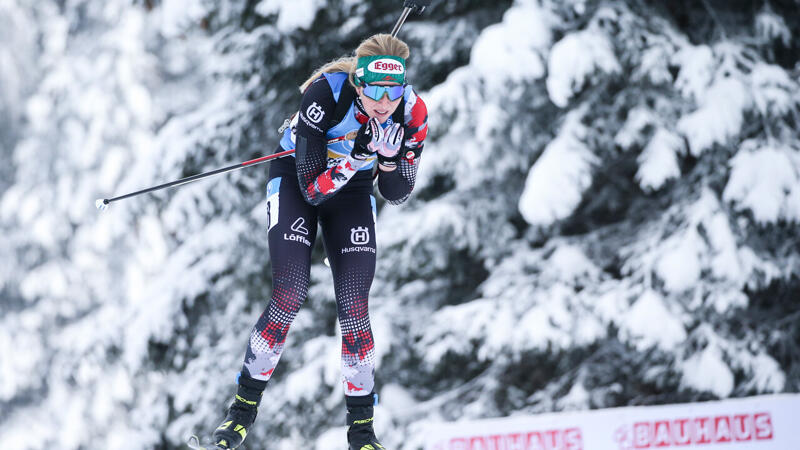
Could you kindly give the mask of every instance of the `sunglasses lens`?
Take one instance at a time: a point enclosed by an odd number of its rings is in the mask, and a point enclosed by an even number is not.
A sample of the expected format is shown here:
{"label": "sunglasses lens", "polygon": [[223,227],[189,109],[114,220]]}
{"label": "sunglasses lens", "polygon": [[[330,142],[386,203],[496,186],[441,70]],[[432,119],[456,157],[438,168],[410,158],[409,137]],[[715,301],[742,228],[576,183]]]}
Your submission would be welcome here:
{"label": "sunglasses lens", "polygon": [[389,96],[389,99],[393,101],[398,99],[399,98],[403,95],[405,89],[404,86],[390,86],[387,91]]}
{"label": "sunglasses lens", "polygon": [[390,101],[396,100],[402,96],[404,92],[404,86],[400,85],[392,86],[387,86],[365,85],[364,90],[364,94],[376,101],[380,101],[386,93],[388,96]]}

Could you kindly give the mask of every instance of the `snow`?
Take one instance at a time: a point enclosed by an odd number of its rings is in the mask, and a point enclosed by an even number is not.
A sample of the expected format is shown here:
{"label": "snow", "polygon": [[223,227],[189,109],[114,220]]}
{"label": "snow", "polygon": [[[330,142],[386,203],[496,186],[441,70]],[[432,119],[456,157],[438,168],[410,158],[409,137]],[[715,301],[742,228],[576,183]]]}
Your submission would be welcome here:
{"label": "snow", "polygon": [[[388,447],[406,450],[426,445],[422,424],[481,417],[609,406],[609,391],[617,403],[650,397],[653,381],[664,388],[664,401],[694,399],[704,392],[725,396],[797,390],[787,362],[773,351],[790,342],[793,302],[774,302],[760,322],[742,321],[732,330],[730,317],[749,316],[766,289],[789,290],[798,268],[794,227],[800,220],[800,163],[796,115],[800,80],[769,52],[797,23],[764,7],[747,27],[708,39],[694,35],[654,9],[617,2],[596,8],[586,1],[518,0],[502,12],[477,2],[410,18],[402,33],[412,47],[418,92],[429,107],[430,130],[415,192],[403,206],[378,205],[378,265],[370,299],[381,398],[377,426]],[[350,45],[363,38],[363,24],[394,19],[394,13],[378,17],[364,2],[260,1],[246,7],[231,1],[164,0],[149,9],[140,2],[77,0],[64,9],[55,2],[0,1],[0,306],[0,441],[10,448],[149,448],[178,446],[187,434],[214,428],[231,397],[249,332],[269,300],[271,263],[264,229],[263,188],[269,168],[261,166],[121,202],[99,215],[92,202],[272,151],[277,140],[274,129],[296,105],[296,84],[285,68],[314,67],[349,50],[330,40],[314,46],[314,35],[337,35]],[[318,260],[324,243],[317,239],[308,300],[294,322],[286,350],[250,441],[269,437],[276,448],[340,448],[344,440],[340,342],[331,272]],[[576,211],[592,220],[607,206],[628,208],[613,224],[561,227]],[[631,379],[628,389],[590,384],[587,369]],[[615,351],[630,367],[583,355]],[[342,28],[314,29],[340,19]],[[298,421],[294,411],[315,410]],[[636,192],[617,196],[618,186]]]}
{"label": "snow", "polygon": [[571,333],[575,320],[567,307],[568,297],[572,295],[572,291],[564,287],[557,286],[545,293],[545,298],[539,298],[537,303],[526,311],[519,320],[517,326],[509,328],[515,330],[512,340],[512,347],[516,352],[528,349],[538,349],[543,350],[550,346],[557,348],[568,348],[579,340]]}
{"label": "snow", "polygon": [[690,388],[699,391],[708,392],[713,394],[720,398],[725,398],[730,396],[733,391],[734,385],[734,377],[732,372],[728,366],[723,360],[721,351],[715,344],[709,344],[706,348],[692,355],[680,364],[683,371],[683,376],[681,382],[681,387]]}
{"label": "snow", "polygon": [[629,306],[627,299],[623,293],[616,290],[611,291],[599,294],[593,303],[593,310],[596,315],[606,323],[613,323],[618,325],[623,317]]}
{"label": "snow", "polygon": [[797,82],[793,82],[788,75],[780,66],[770,64],[758,63],[752,69],[750,80],[753,97],[756,108],[762,116],[781,116],[788,113],[797,106],[800,101],[793,96],[800,86]]}
{"label": "snow", "polygon": [[[513,6],[505,12],[503,22],[485,28],[471,49],[470,66],[491,82],[499,83],[516,82],[538,79],[545,75],[545,64],[543,58],[551,43],[551,35],[552,19],[539,6],[526,4],[521,6]],[[511,41],[507,36],[517,36]]]}
{"label": "snow", "polygon": [[408,417],[413,419],[421,405],[415,399],[412,392],[397,384],[385,384],[381,390],[379,398],[379,404],[391,405],[391,411],[394,416]]}
{"label": "snow", "polygon": [[722,211],[719,211],[710,218],[704,222],[708,232],[708,238],[713,254],[710,267],[714,275],[720,279],[728,280],[737,287],[741,287],[744,283],[745,279],[744,272],[738,253],[738,247],[736,243],[736,237],[732,230],[728,219]]}
{"label": "snow", "polygon": [[729,311],[746,308],[750,302],[748,298],[742,291],[732,288],[725,289],[721,287],[720,289],[709,293],[707,298],[705,299],[705,303],[711,305],[717,313],[724,314]]}
{"label": "snow", "polygon": [[710,149],[714,145],[723,145],[736,136],[743,124],[745,114],[752,104],[752,100],[750,92],[742,81],[732,78],[724,78],[714,82],[709,86],[700,103],[700,108],[680,119],[677,125],[678,130],[688,139],[690,154],[697,156]]}
{"label": "snow", "polygon": [[672,49],[668,43],[659,40],[656,44],[648,48],[643,51],[641,63],[634,73],[632,78],[637,81],[643,79],[657,85],[660,84],[667,85],[672,82],[672,76],[669,70],[669,62]]}
{"label": "snow", "polygon": [[29,313],[21,314],[6,315],[4,319],[0,324],[3,328],[16,330],[15,334],[0,333],[0,353],[4,356],[0,361],[0,377],[3,381],[0,385],[0,401],[8,401],[14,398],[18,392],[36,387],[36,381],[31,379],[30,374],[41,373],[44,369],[45,353],[44,344],[41,337],[32,332],[39,326],[36,322],[37,317]]}
{"label": "snow", "polygon": [[659,128],[638,158],[639,168],[636,174],[636,178],[643,190],[658,190],[669,180],[680,176],[680,169],[677,156],[684,152],[683,140],[679,136],[667,129]]}
{"label": "snow", "polygon": [[575,113],[570,113],[556,138],[548,144],[544,151],[529,172],[525,183],[525,187],[519,201],[519,209],[526,221],[531,224],[546,226],[569,216],[581,201],[584,192],[592,183],[592,166],[599,162],[597,158],[585,144],[586,130]]}
{"label": "snow", "polygon": [[70,281],[60,265],[55,263],[50,263],[41,265],[29,273],[21,280],[20,288],[23,294],[29,298],[34,298],[42,296],[47,297],[66,298],[69,291]]}
{"label": "snow", "polygon": [[775,359],[764,352],[760,352],[748,360],[748,370],[752,373],[753,377],[747,384],[758,392],[768,392],[775,393],[784,392],[786,385],[786,376]]}
{"label": "snow", "polygon": [[346,427],[338,427],[336,428],[332,428],[320,434],[314,444],[314,448],[320,450],[336,450],[340,449],[344,440],[346,440]]}
{"label": "snow", "polygon": [[755,26],[756,34],[764,41],[768,42],[774,40],[780,40],[786,46],[790,45],[792,34],[783,17],[772,10],[769,3],[765,3],[762,8],[755,17]]}
{"label": "snow", "polygon": [[[323,385],[323,369],[325,358],[316,358],[310,360],[310,362],[303,367],[292,372],[287,379],[284,387],[289,398],[306,401],[314,400],[317,389]],[[330,339],[326,339],[325,343],[329,343]]]}
{"label": "snow", "polygon": [[[460,305],[443,308],[434,314],[430,327],[424,333],[422,344],[426,347],[425,362],[434,367],[449,352],[466,355],[473,351],[472,345],[479,342],[475,355],[480,361],[490,360],[498,355],[510,351],[515,353],[531,349],[564,348],[591,342],[604,333],[604,327],[600,321],[589,315],[576,315],[572,313],[579,305],[574,290],[558,282],[545,291],[540,291],[533,299],[519,295],[515,286],[511,286],[496,299],[479,299]],[[456,330],[445,326],[449,323],[459,323],[460,327]]]}
{"label": "snow", "polygon": [[126,157],[126,153],[125,149],[119,146],[111,146],[108,149],[98,174],[98,188],[104,192],[112,192],[118,180],[120,179],[125,167]]}
{"label": "snow", "polygon": [[702,269],[699,252],[700,246],[703,245],[700,237],[695,230],[688,230],[684,233],[680,233],[674,236],[667,242],[655,268],[655,272],[664,283],[667,290],[671,292],[679,292],[687,290],[696,285],[700,278]]}
{"label": "snow", "polygon": [[193,27],[198,27],[201,19],[209,13],[202,0],[165,0],[160,3],[161,14],[160,21],[160,31],[163,36],[167,38],[176,38],[188,28]]}
{"label": "snow", "polygon": [[281,0],[261,0],[256,6],[255,11],[262,16],[267,16],[273,14],[278,14],[277,29],[283,33],[287,33],[297,29],[308,29],[313,22],[317,11],[326,5],[323,0],[297,0],[289,2]]}
{"label": "snow", "polygon": [[24,99],[31,89],[32,76],[35,69],[35,57],[36,43],[34,35],[27,32],[33,25],[32,23],[35,19],[27,9],[13,7],[5,2],[0,5],[0,42],[4,42],[0,47],[0,119],[12,121],[15,123],[19,120],[22,113],[20,105],[24,104]]}
{"label": "snow", "polygon": [[736,205],[738,209],[749,210],[759,224],[773,223],[781,219],[800,223],[800,215],[797,215],[797,207],[790,202],[792,192],[797,190],[800,183],[800,155],[797,150],[778,146],[765,146],[756,148],[756,143],[744,143],[741,149],[731,161],[731,175],[723,193],[723,199]]}
{"label": "snow", "polygon": [[565,411],[585,410],[589,408],[590,397],[589,393],[581,382],[576,382],[567,394],[559,400],[560,407]]}
{"label": "snow", "polygon": [[664,298],[655,291],[649,290],[639,295],[622,320],[620,325],[628,339],[640,352],[654,346],[666,351],[674,350],[678,346],[683,343],[687,336],[686,330],[681,320],[667,308]]}
{"label": "snow", "polygon": [[712,49],[706,45],[700,45],[698,46],[685,46],[673,55],[673,63],[679,66],[680,70],[675,81],[675,86],[681,93],[685,97],[699,101],[706,97],[706,92],[710,83],[712,82],[714,74],[714,55]]}
{"label": "snow", "polygon": [[[423,341],[426,345],[425,359],[427,364],[435,365],[449,352],[468,353],[470,349],[468,344],[469,340],[462,337],[486,335],[484,333],[496,330],[494,333],[507,332],[510,318],[507,311],[495,307],[496,303],[488,300],[476,300],[463,305],[444,308],[433,317],[431,330],[442,330],[435,333],[429,332]],[[458,332],[444,328],[445,323],[459,323],[463,325]],[[491,323],[503,325],[496,328],[486,327]]]}
{"label": "snow", "polygon": [[603,33],[589,29],[569,34],[553,45],[548,62],[547,91],[553,103],[562,108],[566,107],[572,97],[590,83],[596,73],[600,72],[604,75],[617,73],[621,70],[612,46],[608,38]]}
{"label": "snow", "polygon": [[561,280],[573,283],[581,280],[598,278],[601,270],[593,263],[579,247],[567,244],[557,247],[550,257],[543,273],[543,276]]}
{"label": "snow", "polygon": [[642,139],[642,135],[646,127],[654,126],[657,122],[654,114],[649,108],[641,107],[635,107],[629,111],[625,123],[616,135],[614,140],[615,144],[621,147],[625,150],[630,150],[636,144],[641,143]]}

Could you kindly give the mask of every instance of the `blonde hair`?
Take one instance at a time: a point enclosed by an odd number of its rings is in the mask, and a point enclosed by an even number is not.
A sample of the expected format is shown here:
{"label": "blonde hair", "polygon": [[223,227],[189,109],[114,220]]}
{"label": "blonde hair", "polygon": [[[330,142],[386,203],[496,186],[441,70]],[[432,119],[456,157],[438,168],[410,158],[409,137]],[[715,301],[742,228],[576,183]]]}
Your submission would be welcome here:
{"label": "blonde hair", "polygon": [[366,56],[389,55],[397,56],[406,59],[410,56],[410,51],[408,45],[401,40],[388,34],[376,34],[362,41],[355,51],[355,56],[342,57],[338,59],[328,62],[314,72],[300,87],[301,93],[304,93],[308,86],[321,75],[325,73],[347,72],[349,74],[348,79],[351,85],[355,88],[354,75],[357,64],[358,57]]}

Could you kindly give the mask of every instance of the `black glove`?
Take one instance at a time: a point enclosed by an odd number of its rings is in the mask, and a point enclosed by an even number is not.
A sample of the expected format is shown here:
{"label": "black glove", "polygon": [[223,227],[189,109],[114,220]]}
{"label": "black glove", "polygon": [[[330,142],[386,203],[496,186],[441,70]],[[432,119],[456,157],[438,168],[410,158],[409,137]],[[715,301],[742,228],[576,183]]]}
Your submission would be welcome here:
{"label": "black glove", "polygon": [[371,157],[374,157],[376,153],[383,145],[383,131],[377,118],[372,118],[362,125],[358,132],[354,142],[354,147],[351,154],[354,159],[361,160],[365,160]]}

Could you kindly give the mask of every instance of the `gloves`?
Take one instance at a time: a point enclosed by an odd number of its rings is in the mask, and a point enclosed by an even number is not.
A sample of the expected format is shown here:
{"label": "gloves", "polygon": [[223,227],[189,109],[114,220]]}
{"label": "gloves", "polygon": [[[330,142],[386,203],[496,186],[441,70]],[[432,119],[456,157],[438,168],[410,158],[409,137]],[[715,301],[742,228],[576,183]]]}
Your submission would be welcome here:
{"label": "gloves", "polygon": [[354,147],[350,154],[354,159],[362,161],[374,156],[383,146],[384,133],[377,118],[371,118],[368,122],[361,126],[355,139]]}
{"label": "gloves", "polygon": [[378,160],[380,165],[384,166],[387,170],[392,170],[396,167],[399,160],[399,151],[403,143],[404,131],[404,127],[399,123],[395,123],[384,131],[384,136],[383,145],[378,150]]}

